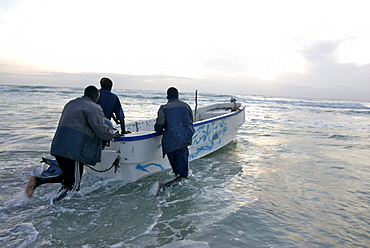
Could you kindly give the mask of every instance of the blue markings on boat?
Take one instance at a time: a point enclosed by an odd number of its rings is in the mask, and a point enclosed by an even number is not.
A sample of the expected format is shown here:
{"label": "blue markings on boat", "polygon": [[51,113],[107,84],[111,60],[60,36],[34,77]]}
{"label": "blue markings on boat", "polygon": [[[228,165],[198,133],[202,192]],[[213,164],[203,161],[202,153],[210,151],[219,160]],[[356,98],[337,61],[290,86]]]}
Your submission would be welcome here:
{"label": "blue markings on boat", "polygon": [[146,169],[147,168],[151,166],[156,166],[160,168],[162,170],[166,169],[160,164],[156,163],[150,163],[146,165],[137,164],[135,168],[135,169],[140,170],[146,172],[151,172]]}

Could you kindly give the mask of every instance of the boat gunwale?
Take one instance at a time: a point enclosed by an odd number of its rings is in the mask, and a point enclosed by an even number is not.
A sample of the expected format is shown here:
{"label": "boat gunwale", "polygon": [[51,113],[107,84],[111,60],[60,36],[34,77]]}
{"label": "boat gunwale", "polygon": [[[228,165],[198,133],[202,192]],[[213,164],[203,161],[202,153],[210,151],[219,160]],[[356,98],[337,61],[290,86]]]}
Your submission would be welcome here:
{"label": "boat gunwale", "polygon": [[[228,117],[239,114],[244,111],[245,107],[246,106],[244,102],[242,102],[238,111],[227,113],[217,116],[207,119],[195,122],[193,125],[194,128],[208,123],[222,119],[228,118]],[[159,136],[162,135],[153,130],[151,133],[144,134],[140,135],[130,136],[132,137],[124,136],[120,137],[114,140],[114,142],[121,142],[136,141],[143,140]]]}

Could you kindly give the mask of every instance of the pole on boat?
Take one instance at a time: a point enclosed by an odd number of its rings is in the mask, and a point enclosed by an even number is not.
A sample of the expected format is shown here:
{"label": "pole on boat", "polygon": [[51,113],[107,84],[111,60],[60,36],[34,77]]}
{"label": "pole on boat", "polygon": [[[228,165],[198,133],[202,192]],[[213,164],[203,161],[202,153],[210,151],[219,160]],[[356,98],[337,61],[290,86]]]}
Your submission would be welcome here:
{"label": "pole on boat", "polygon": [[197,100],[197,96],[198,90],[196,90],[195,93],[195,105],[194,118],[194,122],[198,121],[197,120],[197,104],[198,106]]}

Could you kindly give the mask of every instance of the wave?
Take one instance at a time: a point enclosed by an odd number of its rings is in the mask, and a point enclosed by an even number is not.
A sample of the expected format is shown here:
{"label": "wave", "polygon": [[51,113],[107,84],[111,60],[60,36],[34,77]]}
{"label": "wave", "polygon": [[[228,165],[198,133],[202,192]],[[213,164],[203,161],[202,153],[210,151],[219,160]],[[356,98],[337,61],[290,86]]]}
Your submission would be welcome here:
{"label": "wave", "polygon": [[112,92],[116,94],[120,97],[131,98],[138,99],[136,100],[143,99],[161,99],[165,98],[165,93],[153,91],[149,91],[131,90],[114,90],[113,88]]}
{"label": "wave", "polygon": [[279,104],[280,105],[289,105],[297,107],[307,107],[324,108],[339,109],[362,110],[370,110],[370,107],[368,107],[363,104],[358,102],[354,102],[344,101],[342,102],[337,100],[333,101],[313,100],[308,100],[286,99],[276,98],[278,99],[271,98],[255,97],[257,98],[245,98],[244,101],[249,102],[255,102],[260,103],[262,102]]}
{"label": "wave", "polygon": [[0,92],[18,92],[35,93],[39,92],[46,93],[60,93],[69,94],[78,93],[82,94],[84,89],[80,88],[71,88],[67,87],[63,88],[64,87],[44,86],[40,85],[36,86],[16,85],[0,85]]}
{"label": "wave", "polygon": [[370,109],[370,108],[360,103],[350,102],[319,102],[321,101],[315,102],[310,101],[308,102],[304,102],[300,101],[302,102],[296,102],[292,105],[301,106],[317,107],[324,108],[344,109]]}
{"label": "wave", "polygon": [[[121,98],[135,99],[135,101],[146,100],[150,99],[155,101],[160,100],[166,101],[166,91],[161,91],[139,90],[114,90],[113,88],[112,92],[116,94]],[[209,93],[198,93],[197,99],[199,103],[205,103],[210,102],[214,103],[219,101],[226,102],[231,99],[232,95],[221,95]],[[192,104],[195,102],[195,92],[179,92],[179,98],[187,103]],[[238,101],[241,97],[237,99]]]}
{"label": "wave", "polygon": [[[366,102],[362,103],[354,101],[320,100],[290,98],[288,97],[284,98],[249,95],[216,94],[210,93],[198,92],[198,102],[205,102],[203,103],[222,101],[229,101],[232,97],[236,97],[237,101],[244,101],[248,103],[268,103],[288,107],[290,106],[299,107],[326,108],[331,109],[344,109],[363,112],[364,111],[370,111],[370,103]],[[20,85],[0,85],[0,92],[35,92],[46,93],[69,94],[76,94],[83,95],[83,88],[64,87],[46,86],[38,85],[34,86]],[[111,91],[121,97],[137,100],[146,99],[156,100],[161,99],[166,99],[166,91],[142,90],[126,90],[114,89]],[[180,92],[180,99],[189,102],[194,102],[195,96],[195,92]]]}
{"label": "wave", "polygon": [[327,138],[332,139],[345,140],[354,139],[354,137],[351,137],[346,135],[334,134],[336,135],[332,135]]}

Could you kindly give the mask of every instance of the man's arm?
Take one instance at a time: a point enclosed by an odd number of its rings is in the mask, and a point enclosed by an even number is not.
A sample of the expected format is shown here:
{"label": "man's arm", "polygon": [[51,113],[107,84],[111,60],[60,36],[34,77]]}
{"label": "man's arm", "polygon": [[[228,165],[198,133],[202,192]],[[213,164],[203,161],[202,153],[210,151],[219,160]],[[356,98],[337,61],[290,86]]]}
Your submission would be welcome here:
{"label": "man's arm", "polygon": [[114,113],[112,116],[112,118],[116,124],[120,124],[119,120],[118,119]]}
{"label": "man's arm", "polygon": [[125,134],[132,133],[130,131],[126,131],[125,126],[125,119],[124,118],[120,120],[121,130],[121,134]]}
{"label": "man's arm", "polygon": [[155,131],[158,132],[162,133],[165,125],[165,115],[163,110],[163,106],[162,105],[158,111],[156,122],[154,126]]}
{"label": "man's arm", "polygon": [[113,132],[113,130],[109,128],[108,127],[104,122],[104,115],[103,111],[100,107],[90,111],[88,112],[87,119],[88,123],[98,137],[103,140],[109,140],[116,136]]}

